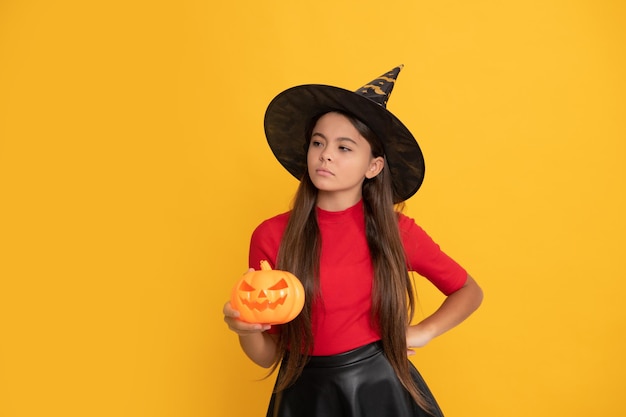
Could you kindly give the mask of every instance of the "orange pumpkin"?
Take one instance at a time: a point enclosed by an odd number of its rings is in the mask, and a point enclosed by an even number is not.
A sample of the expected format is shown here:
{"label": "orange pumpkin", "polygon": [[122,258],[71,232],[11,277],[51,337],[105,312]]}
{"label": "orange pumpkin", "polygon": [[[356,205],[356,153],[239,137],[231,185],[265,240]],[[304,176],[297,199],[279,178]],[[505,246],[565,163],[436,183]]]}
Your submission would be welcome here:
{"label": "orange pumpkin", "polygon": [[300,281],[292,274],[286,271],[273,270],[267,261],[260,261],[261,270],[248,272],[234,285],[231,295],[231,305],[240,312],[240,320],[252,323],[283,324],[292,320],[300,313],[304,304],[304,289]]}

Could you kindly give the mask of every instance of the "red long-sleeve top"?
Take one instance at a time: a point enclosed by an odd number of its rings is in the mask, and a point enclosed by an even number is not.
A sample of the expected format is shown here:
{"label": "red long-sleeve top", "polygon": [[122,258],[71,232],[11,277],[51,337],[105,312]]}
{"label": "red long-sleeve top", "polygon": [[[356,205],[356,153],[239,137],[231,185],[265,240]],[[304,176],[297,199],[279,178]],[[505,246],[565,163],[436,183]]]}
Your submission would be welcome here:
{"label": "red long-sleeve top", "polygon": [[[331,212],[316,208],[321,237],[320,274],[321,299],[312,304],[312,324],[314,340],[313,355],[331,355],[347,351],[381,339],[380,334],[370,321],[373,275],[373,269],[366,238],[363,205],[362,201],[344,211]],[[408,270],[416,272],[430,281],[444,294],[449,295],[462,287],[466,283],[467,272],[456,262],[442,251],[438,245],[409,217],[399,214],[399,226],[404,247]],[[269,219],[260,224],[252,234],[249,256],[249,267],[258,269],[261,260],[267,260],[274,267],[281,239],[289,218],[289,211]]]}

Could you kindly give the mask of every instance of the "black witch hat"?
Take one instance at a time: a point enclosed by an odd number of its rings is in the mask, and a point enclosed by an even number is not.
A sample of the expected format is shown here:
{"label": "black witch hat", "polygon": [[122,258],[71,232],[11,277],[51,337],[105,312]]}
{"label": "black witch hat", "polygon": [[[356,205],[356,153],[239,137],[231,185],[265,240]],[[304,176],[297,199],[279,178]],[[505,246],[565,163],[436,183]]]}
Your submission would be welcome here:
{"label": "black witch hat", "polygon": [[390,172],[394,189],[394,202],[399,203],[411,197],[421,186],[424,176],[424,159],[420,148],[414,137],[406,126],[385,108],[402,66],[398,66],[355,91],[348,90],[328,85],[312,84],[302,85],[290,88],[277,95],[270,103],[266,111],[264,125],[267,140],[278,161],[294,176],[300,181],[306,170],[306,155],[308,140],[305,136],[305,129],[313,117],[335,110],[351,114],[369,126],[381,141],[385,152],[386,165]]}

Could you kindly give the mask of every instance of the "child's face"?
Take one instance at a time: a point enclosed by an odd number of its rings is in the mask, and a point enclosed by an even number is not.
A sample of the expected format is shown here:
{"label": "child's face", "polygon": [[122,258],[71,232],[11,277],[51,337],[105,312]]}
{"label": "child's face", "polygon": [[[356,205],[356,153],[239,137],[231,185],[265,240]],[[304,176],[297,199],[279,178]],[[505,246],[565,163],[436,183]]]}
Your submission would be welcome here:
{"label": "child's face", "polygon": [[344,197],[355,202],[361,198],[362,184],[365,178],[372,178],[379,173],[383,166],[383,157],[372,157],[371,146],[346,117],[338,113],[327,113],[319,119],[313,129],[307,155],[308,174],[320,194]]}

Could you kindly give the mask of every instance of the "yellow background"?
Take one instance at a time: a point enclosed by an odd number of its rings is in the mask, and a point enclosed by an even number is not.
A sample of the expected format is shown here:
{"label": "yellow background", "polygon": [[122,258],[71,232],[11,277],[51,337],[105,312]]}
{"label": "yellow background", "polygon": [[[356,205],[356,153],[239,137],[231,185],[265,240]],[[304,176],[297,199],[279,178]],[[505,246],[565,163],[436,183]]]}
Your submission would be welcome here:
{"label": "yellow background", "polygon": [[[235,337],[223,324],[221,310],[232,284],[246,268],[249,234],[260,220],[287,209],[297,183],[277,164],[265,142],[262,123],[265,106],[277,92],[300,83],[326,83],[355,89],[402,62],[405,66],[388,106],[414,132],[426,155],[427,173],[423,188],[408,203],[407,211],[483,285],[485,305],[463,325],[419,351],[415,359],[448,416],[624,416],[626,248],[625,159],[626,155],[625,8],[619,0],[579,1],[329,1],[67,1],[2,0],[0,12],[0,416],[263,416],[273,381],[241,354]],[[420,280],[422,311],[427,315],[442,299]]]}

